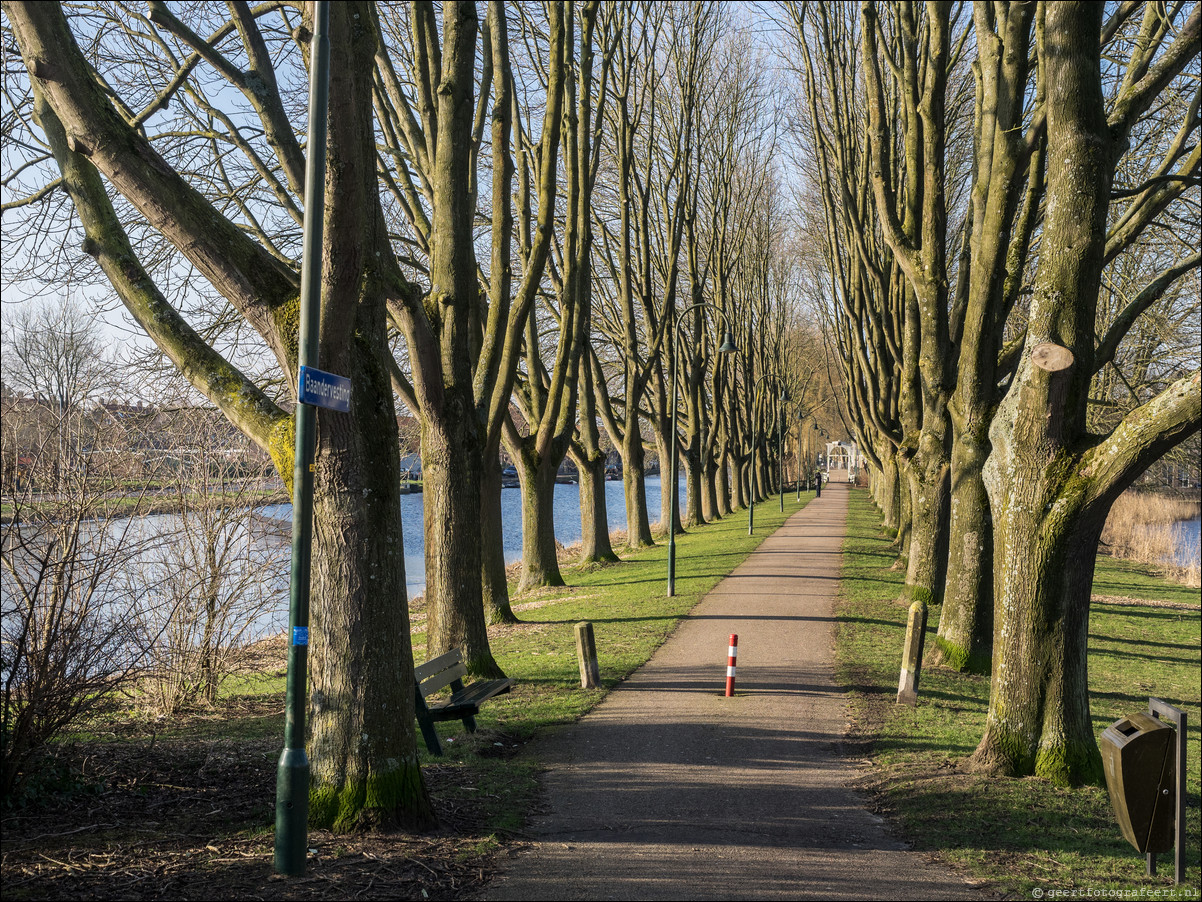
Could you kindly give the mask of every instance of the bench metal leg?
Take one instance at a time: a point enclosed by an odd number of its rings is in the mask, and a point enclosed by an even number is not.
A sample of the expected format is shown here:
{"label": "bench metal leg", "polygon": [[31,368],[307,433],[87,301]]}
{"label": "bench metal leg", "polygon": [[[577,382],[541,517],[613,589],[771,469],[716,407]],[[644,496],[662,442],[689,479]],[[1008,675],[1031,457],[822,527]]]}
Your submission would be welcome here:
{"label": "bench metal leg", "polygon": [[431,719],[420,717],[418,719],[425,742],[430,753],[437,756],[442,756],[443,752],[435,724]]}

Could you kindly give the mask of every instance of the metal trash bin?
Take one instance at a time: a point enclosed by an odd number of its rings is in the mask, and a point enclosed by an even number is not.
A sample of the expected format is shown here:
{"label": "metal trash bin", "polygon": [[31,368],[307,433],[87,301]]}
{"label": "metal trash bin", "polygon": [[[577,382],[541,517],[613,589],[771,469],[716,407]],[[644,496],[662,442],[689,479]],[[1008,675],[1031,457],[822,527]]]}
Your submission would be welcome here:
{"label": "metal trash bin", "polygon": [[1172,850],[1174,839],[1175,796],[1171,789],[1175,784],[1175,729],[1144,712],[1121,718],[1103,731],[1100,744],[1107,786],[1117,821],[1125,838],[1141,853],[1157,853]]}

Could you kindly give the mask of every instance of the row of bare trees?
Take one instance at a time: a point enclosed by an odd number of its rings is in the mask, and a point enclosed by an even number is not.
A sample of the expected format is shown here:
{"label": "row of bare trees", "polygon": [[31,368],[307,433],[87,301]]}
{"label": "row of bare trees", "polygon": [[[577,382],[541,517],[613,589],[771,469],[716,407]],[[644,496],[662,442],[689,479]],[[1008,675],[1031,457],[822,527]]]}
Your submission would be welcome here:
{"label": "row of bare trees", "polygon": [[[568,453],[580,467],[586,559],[610,559],[601,432],[622,452],[630,546],[653,542],[644,484],[646,448],[665,460],[678,440],[689,479],[689,523],[744,505],[771,485],[768,443],[782,407],[754,386],[770,371],[784,384],[783,360],[801,334],[788,312],[796,265],[782,240],[786,219],[764,68],[736,27],[735,11],[720,3],[553,2],[515,5],[449,2],[333,3],[319,365],[354,383],[350,414],[318,412],[312,609],[310,754],[313,822],[341,828],[427,822],[431,816],[417,763],[399,496],[396,411],[399,402],[421,422],[429,654],[460,646],[473,673],[499,673],[488,646],[487,622],[511,617],[500,544],[498,452],[504,441],[523,481],[523,586],[560,582],[550,505],[554,475]],[[312,4],[93,5],[4,2],[4,38],[22,69],[6,72],[5,273],[16,278],[103,280],[174,368],[291,477],[296,382],[307,58],[313,32]],[[684,439],[671,428],[673,370],[683,376]],[[734,329],[742,352],[731,361],[714,354],[720,328]],[[659,520],[671,524],[668,487]],[[677,311],[703,302],[686,322]]]}
{"label": "row of bare trees", "polygon": [[979,768],[1073,783],[1100,779],[1100,759],[1092,733],[1087,690],[1088,614],[1098,538],[1113,500],[1153,462],[1200,429],[1198,356],[1199,4],[864,2],[857,7],[791,4],[785,8],[804,99],[799,131],[814,178],[812,218],[833,303],[829,323],[841,357],[849,412],[873,466],[875,491],[907,563],[907,591],[912,598],[941,603],[937,656],[952,667],[989,672],[993,677],[987,728],[973,759]]}
{"label": "row of bare trees", "polygon": [[[1198,430],[1198,376],[1190,345],[1165,351],[1175,328],[1197,326],[1197,222],[1182,207],[1197,200],[1198,93],[1185,71],[1198,54],[1197,4],[949,3],[782,6],[804,92],[800,119],[817,260],[789,239],[789,182],[779,164],[776,95],[734,9],[719,3],[333,3],[320,366],[352,378],[351,413],[318,413],[311,661],[314,822],[340,827],[429,821],[413,735],[410,646],[398,494],[397,403],[418,417],[424,466],[428,653],[461,646],[474,673],[497,674],[486,625],[512,617],[500,548],[498,452],[504,442],[523,482],[523,587],[562,582],[554,547],[552,481],[566,454],[580,469],[585,559],[610,559],[602,434],[622,454],[629,545],[653,542],[644,479],[648,447],[666,462],[676,442],[687,474],[687,525],[740,508],[772,486],[771,443],[784,385],[809,418],[794,447],[815,441],[805,384],[823,374],[798,317],[797,291],[824,279],[834,300],[828,321],[848,418],[875,471],[875,489],[905,553],[909,594],[942,605],[938,651],[954,667],[994,668],[993,701],[979,764],[1073,782],[1097,774],[1084,677],[1091,560],[1110,501],[1158,455]],[[5,277],[46,281],[102,279],[170,364],[270,457],[286,481],[292,473],[307,56],[313,29],[311,5],[74,5],[4,2],[4,38],[20,68],[5,73]],[[714,353],[724,328],[736,333],[738,356]],[[675,530],[668,486],[658,520]]]}

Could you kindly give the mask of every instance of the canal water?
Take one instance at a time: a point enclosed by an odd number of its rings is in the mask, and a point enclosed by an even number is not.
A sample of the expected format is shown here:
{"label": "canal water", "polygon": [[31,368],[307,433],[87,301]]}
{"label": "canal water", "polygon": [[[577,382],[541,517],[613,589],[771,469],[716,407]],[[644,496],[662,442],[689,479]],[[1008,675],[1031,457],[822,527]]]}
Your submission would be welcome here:
{"label": "canal water", "polygon": [[[127,622],[139,636],[162,636],[172,623],[187,633],[198,614],[187,606],[195,600],[196,536],[186,531],[183,519],[174,514],[157,514],[138,518],[84,523],[79,566],[89,575],[88,564],[93,561],[99,586],[93,607],[111,622]],[[223,597],[222,641],[252,640],[284,630],[288,616],[291,503],[261,507],[249,517],[236,515],[221,527],[217,544],[227,599]],[[401,496],[406,562],[407,589],[410,597],[425,591],[423,516],[423,494]],[[555,485],[555,513],[556,540],[567,547],[580,541],[581,532],[578,485]],[[520,561],[522,542],[521,496],[518,488],[502,489],[503,546],[507,563]],[[625,508],[622,482],[605,482],[610,529],[625,529]],[[4,641],[20,619],[8,616],[15,602],[7,570],[0,581],[0,597],[4,610]],[[653,519],[658,517],[661,487],[659,476],[646,478],[648,506]],[[36,562],[18,560],[15,565],[32,573]],[[149,647],[151,643],[130,639],[129,648]],[[120,534],[119,552],[104,553]],[[685,481],[680,482],[682,509]]]}
{"label": "canal water", "polygon": [[[410,597],[425,591],[423,513],[423,494],[401,495],[407,586]],[[557,541],[565,547],[581,541],[579,486],[574,484],[556,484],[554,503],[555,532]],[[521,494],[519,488],[502,489],[502,514],[503,546],[507,565],[520,560],[522,544]],[[605,482],[610,529],[625,529],[626,519],[623,483],[619,480]],[[661,495],[660,476],[649,476],[645,479],[649,514],[653,523],[658,520]],[[262,510],[263,515],[291,523],[292,510],[290,503],[268,506]],[[686,506],[685,496],[686,484],[683,474],[678,485],[681,510]]]}
{"label": "canal water", "polygon": [[1174,563],[1181,566],[1198,561],[1202,544],[1202,519],[1177,522],[1174,528],[1176,553]]}

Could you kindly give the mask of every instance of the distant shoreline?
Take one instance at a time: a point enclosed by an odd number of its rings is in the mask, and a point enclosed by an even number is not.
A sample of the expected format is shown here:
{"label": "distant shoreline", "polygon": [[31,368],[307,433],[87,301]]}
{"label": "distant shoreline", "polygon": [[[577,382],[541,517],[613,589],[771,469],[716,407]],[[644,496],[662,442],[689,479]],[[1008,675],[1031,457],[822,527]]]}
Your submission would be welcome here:
{"label": "distant shoreline", "polygon": [[[100,499],[94,502],[95,513],[82,518],[88,520],[141,516],[166,515],[180,512],[186,507],[178,495],[129,495],[124,497]],[[217,494],[206,502],[208,506],[232,506],[255,508],[269,504],[288,503],[291,499],[285,490],[281,488]],[[9,524],[14,520],[14,504],[11,499],[0,501],[0,523]],[[53,508],[58,502],[52,501],[21,501],[21,510],[34,511],[46,506]],[[195,496],[190,496],[189,503],[196,504],[198,500]]]}

